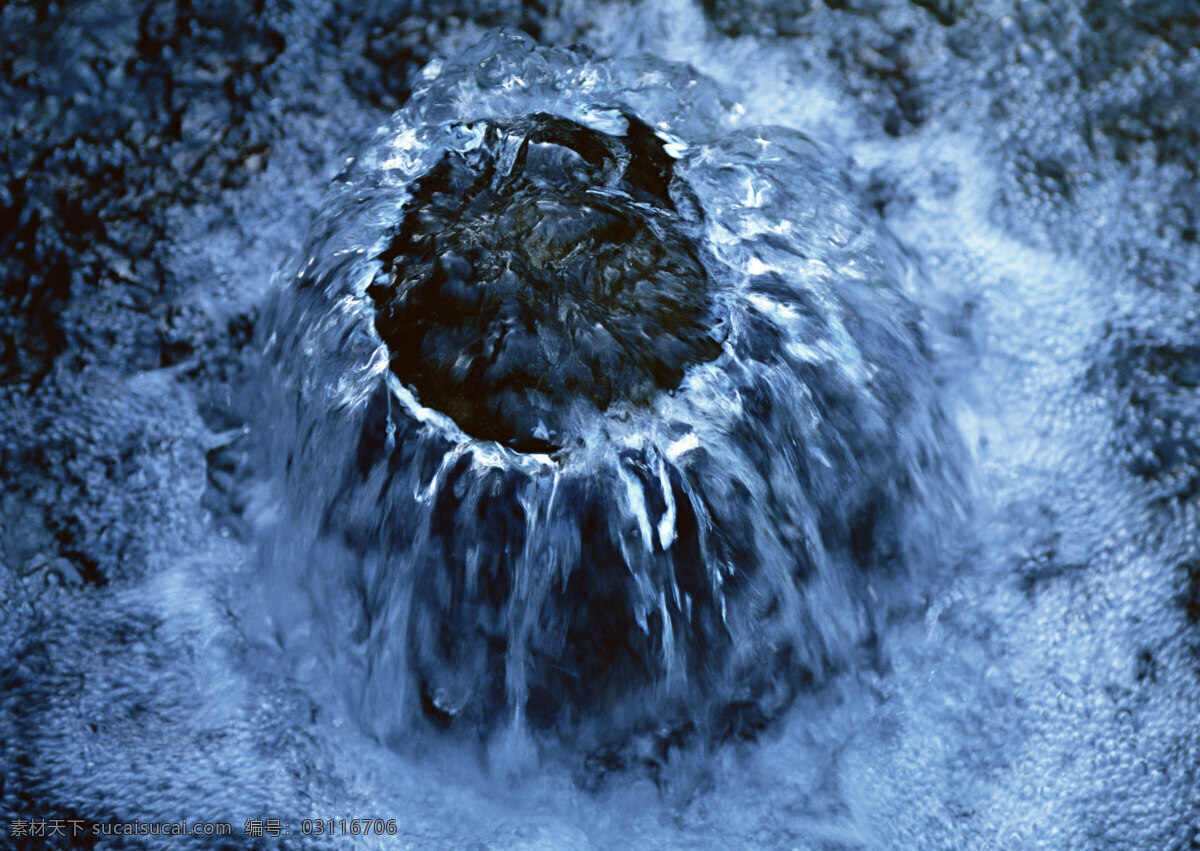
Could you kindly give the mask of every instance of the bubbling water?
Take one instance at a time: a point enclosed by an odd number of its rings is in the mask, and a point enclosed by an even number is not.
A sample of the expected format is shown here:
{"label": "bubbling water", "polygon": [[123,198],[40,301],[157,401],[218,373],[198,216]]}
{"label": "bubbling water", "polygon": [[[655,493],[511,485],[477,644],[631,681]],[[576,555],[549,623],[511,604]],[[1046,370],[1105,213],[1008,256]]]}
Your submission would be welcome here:
{"label": "bubbling water", "polygon": [[737,126],[737,109],[693,69],[650,59],[605,61],[501,32],[455,61],[431,64],[410,101],[346,167],[266,321],[273,404],[266,406],[283,509],[263,548],[271,577],[311,597],[305,628],[323,640],[363,722],[386,738],[425,724],[485,737],[510,729],[592,753],[619,753],[633,742],[714,741],[751,735],[782,713],[796,695],[871,644],[887,611],[887,585],[933,559],[956,488],[925,321],[910,295],[915,274],[899,249],[860,206],[838,158],[792,129]]}

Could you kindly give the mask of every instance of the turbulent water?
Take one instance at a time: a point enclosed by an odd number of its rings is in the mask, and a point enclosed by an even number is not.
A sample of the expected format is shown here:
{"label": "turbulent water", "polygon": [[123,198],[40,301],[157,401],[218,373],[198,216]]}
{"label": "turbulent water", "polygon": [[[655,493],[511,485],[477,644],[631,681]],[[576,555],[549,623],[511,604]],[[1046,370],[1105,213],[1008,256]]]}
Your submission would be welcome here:
{"label": "turbulent water", "polygon": [[285,398],[262,422],[272,433],[284,509],[267,556],[277,582],[306,589],[337,650],[354,647],[365,665],[362,716],[384,738],[403,739],[418,711],[442,727],[559,733],[611,766],[635,739],[644,759],[660,760],[671,741],[747,738],[786,709],[796,695],[873,640],[888,603],[870,604],[867,590],[934,563],[956,518],[954,469],[961,455],[938,398],[927,323],[904,290],[920,286],[900,250],[860,207],[837,157],[792,129],[741,125],[722,110],[715,84],[686,67],[649,59],[614,62],[568,51],[536,49],[528,36],[490,36],[454,62],[426,70],[424,85],[342,175],[265,326],[271,379]]}
{"label": "turbulent water", "polygon": [[[230,821],[234,847],[253,846],[246,819],[281,819],[287,847],[803,847],[1195,847],[1200,841],[1200,548],[1196,538],[1200,451],[1196,112],[1186,95],[1200,68],[1200,26],[1187,4],[802,3],[653,1],[634,4],[267,4],[251,16],[204,4],[3,9],[7,181],[0,196],[3,259],[0,551],[0,844],[32,847],[13,819],[77,819],[90,830],[135,821]],[[397,836],[311,836],[315,819],[395,819]]]}

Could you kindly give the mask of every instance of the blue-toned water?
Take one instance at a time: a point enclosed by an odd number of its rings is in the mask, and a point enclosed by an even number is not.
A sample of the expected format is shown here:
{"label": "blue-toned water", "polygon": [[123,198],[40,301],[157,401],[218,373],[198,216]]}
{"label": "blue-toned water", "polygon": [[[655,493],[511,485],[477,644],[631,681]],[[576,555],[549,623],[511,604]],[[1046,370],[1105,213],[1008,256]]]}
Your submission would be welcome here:
{"label": "blue-toned water", "polygon": [[[61,14],[45,54],[3,65],[15,139],[54,149],[0,199],[16,226],[4,280],[48,281],[49,291],[5,285],[3,433],[0,514],[0,842],[19,846],[12,819],[229,821],[242,848],[248,819],[281,819],[287,847],[682,848],[1190,848],[1200,839],[1196,337],[1200,256],[1189,82],[1200,67],[1191,12],[1152,4],[647,2],[590,6],[568,0],[550,8],[272,5],[218,62],[200,49],[223,41],[204,14],[177,28],[163,7],[138,15],[86,4],[26,18],[30,33]],[[142,115],[92,161],[106,124],[62,146],[37,128],[68,126],[94,77],[111,88],[102,113],[123,116],[122,86],[178,110],[160,127]],[[59,168],[82,198],[60,245],[48,243]],[[338,818],[395,819],[396,836],[311,836]],[[125,63],[85,74],[86,32]],[[187,192],[158,185],[174,168],[187,177]],[[178,61],[176,90],[150,84]],[[53,306],[53,334],[30,331]]]}
{"label": "blue-toned water", "polygon": [[271,429],[281,513],[264,551],[271,582],[300,588],[312,598],[311,611],[289,618],[290,628],[308,632],[314,619],[332,642],[302,652],[332,658],[324,675],[346,679],[356,714],[386,742],[420,734],[419,717],[470,737],[564,738],[607,770],[641,760],[660,770],[673,750],[753,737],[833,671],[868,663],[891,611],[912,604],[903,587],[915,575],[928,582],[946,567],[947,542],[964,523],[963,450],[941,400],[934,341],[941,332],[919,306],[923,281],[901,249],[859,201],[839,156],[794,130],[740,123],[712,82],[685,66],[654,60],[596,60],[512,34],[489,37],[456,61],[426,72],[426,83],[342,174],[265,324],[269,385],[284,397],[260,428]]}

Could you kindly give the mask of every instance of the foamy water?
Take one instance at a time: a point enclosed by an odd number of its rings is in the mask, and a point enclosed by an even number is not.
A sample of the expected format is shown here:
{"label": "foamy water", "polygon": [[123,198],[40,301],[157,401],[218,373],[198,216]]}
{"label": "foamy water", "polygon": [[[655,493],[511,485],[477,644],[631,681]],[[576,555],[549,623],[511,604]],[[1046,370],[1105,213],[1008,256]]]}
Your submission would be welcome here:
{"label": "foamy water", "polygon": [[[459,32],[423,76],[414,101],[380,128],[352,126],[325,163],[302,182],[280,165],[261,179],[276,192],[298,183],[296,210],[267,224],[242,258],[229,244],[206,249],[245,284],[236,296],[266,306],[258,359],[229,407],[246,412],[251,432],[210,437],[253,444],[248,527],[240,539],[197,521],[158,526],[150,576],[61,621],[50,636],[56,684],[87,670],[84,715],[109,720],[73,769],[77,701],[48,697],[39,729],[26,730],[62,799],[165,818],[187,804],[216,819],[338,817],[396,817],[402,839],[417,847],[1187,847],[1196,835],[1199,696],[1180,565],[1195,555],[1196,506],[1184,466],[1158,480],[1132,472],[1121,422],[1142,410],[1115,392],[1110,338],[1141,315],[1129,281],[1094,250],[1124,213],[1101,202],[1126,190],[1119,172],[1080,202],[1094,220],[1056,225],[1011,205],[1011,174],[983,105],[944,108],[899,138],[870,125],[832,59],[804,40],[719,36],[696,8],[667,0],[561,13],[592,54],[512,48],[453,59],[478,33]],[[622,410],[589,397],[558,420],[522,420],[546,400],[480,404],[468,422],[500,422],[485,439],[426,399],[391,363],[369,287],[395,283],[385,257],[407,215],[418,214],[422,178],[449,154],[481,173],[485,130],[543,112],[607,138],[625,168],[632,123],[623,110],[658,131],[655,150],[670,159],[671,192],[650,202],[627,174],[597,178],[614,205],[649,204],[645,228],[685,235],[705,278],[701,307],[720,352],[687,350],[669,388],[643,392]],[[192,399],[170,400],[154,374],[111,392],[142,417],[204,432]],[[138,796],[145,753],[171,757],[162,793]],[[580,655],[598,631],[626,664],[610,676]],[[1195,310],[1162,294],[1165,337],[1195,321]],[[600,552],[610,579],[603,615],[586,609]],[[148,707],[135,747],[120,722],[130,702]],[[879,520],[869,544],[857,546],[854,517],[865,512]],[[131,650],[110,637],[133,628],[150,630]],[[393,847],[387,837],[354,839],[360,847]],[[580,393],[541,388],[557,404]]]}

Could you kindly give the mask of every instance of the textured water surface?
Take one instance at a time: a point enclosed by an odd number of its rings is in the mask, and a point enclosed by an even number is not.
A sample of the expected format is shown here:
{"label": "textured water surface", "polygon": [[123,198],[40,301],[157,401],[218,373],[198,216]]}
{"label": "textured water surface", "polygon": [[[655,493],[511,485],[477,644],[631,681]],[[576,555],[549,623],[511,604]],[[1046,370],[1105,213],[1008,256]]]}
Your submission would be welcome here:
{"label": "textured water surface", "polygon": [[1198,432],[1196,114],[1186,94],[1200,69],[1200,28],[1187,3],[650,3],[275,5],[232,13],[220,4],[3,8],[4,183],[0,185],[0,467],[0,798],[6,843],[12,818],[148,821],[286,819],[295,847],[394,846],[395,839],[303,839],[302,818],[396,818],[399,837],[414,847],[1193,847],[1200,839]]}

